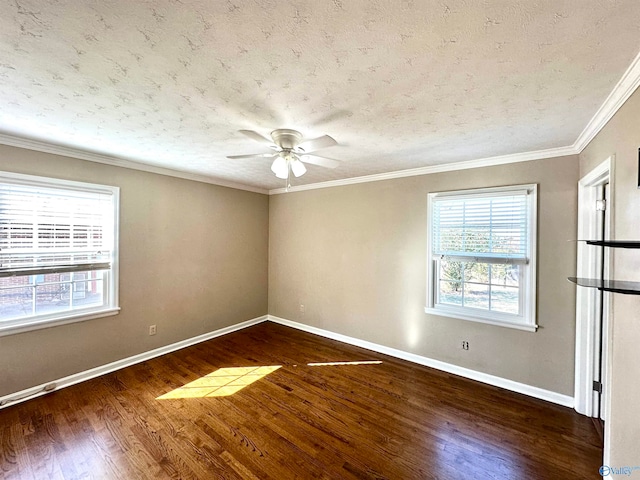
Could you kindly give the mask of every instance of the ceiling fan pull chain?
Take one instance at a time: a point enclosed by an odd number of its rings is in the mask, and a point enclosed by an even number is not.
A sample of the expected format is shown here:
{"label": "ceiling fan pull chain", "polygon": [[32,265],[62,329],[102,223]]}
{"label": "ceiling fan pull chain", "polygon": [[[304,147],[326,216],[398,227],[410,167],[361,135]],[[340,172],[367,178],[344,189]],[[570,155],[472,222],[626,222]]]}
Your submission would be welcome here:
{"label": "ceiling fan pull chain", "polygon": [[287,181],[286,192],[290,192],[289,191],[291,187],[290,181],[291,173],[291,167],[290,162],[291,161],[287,160]]}

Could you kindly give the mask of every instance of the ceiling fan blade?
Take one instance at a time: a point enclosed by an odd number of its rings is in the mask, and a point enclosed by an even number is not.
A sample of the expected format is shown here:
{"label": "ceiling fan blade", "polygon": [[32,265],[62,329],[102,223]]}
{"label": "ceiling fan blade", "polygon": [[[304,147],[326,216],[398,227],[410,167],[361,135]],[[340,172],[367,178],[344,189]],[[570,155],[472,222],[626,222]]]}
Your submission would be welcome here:
{"label": "ceiling fan blade", "polygon": [[324,157],[312,154],[306,154],[300,156],[300,160],[303,162],[320,166],[328,168],[337,168],[340,164],[338,161]]}
{"label": "ceiling fan blade", "polygon": [[227,158],[232,159],[238,159],[259,158],[271,158],[277,155],[276,153],[258,153],[254,154],[238,155],[227,156]]}
{"label": "ceiling fan blade", "polygon": [[301,143],[296,148],[305,152],[312,152],[324,148],[337,145],[339,143],[329,135],[325,135],[314,139],[308,140]]}
{"label": "ceiling fan blade", "polygon": [[250,130],[239,130],[239,132],[260,143],[265,144],[270,146],[274,145],[273,141],[265,137],[254,131]]}

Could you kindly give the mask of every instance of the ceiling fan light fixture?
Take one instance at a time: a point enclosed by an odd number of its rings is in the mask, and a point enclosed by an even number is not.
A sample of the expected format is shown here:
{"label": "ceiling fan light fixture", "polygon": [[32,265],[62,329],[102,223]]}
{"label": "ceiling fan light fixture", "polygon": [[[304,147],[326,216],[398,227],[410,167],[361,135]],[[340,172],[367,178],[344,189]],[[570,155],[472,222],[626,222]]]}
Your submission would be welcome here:
{"label": "ceiling fan light fixture", "polygon": [[305,174],[307,170],[303,163],[296,157],[291,160],[290,166],[291,164],[292,173],[293,173],[295,177],[299,177]]}
{"label": "ceiling fan light fixture", "polygon": [[276,176],[277,177],[283,179],[287,179],[288,175],[288,167],[287,160],[281,156],[277,156],[272,164],[271,169]]}
{"label": "ceiling fan light fixture", "polygon": [[226,157],[232,159],[274,158],[271,168],[276,177],[287,181],[286,191],[289,191],[291,175],[298,177],[304,175],[307,171],[306,163],[329,168],[336,168],[339,164],[335,160],[320,156],[314,153],[317,150],[338,145],[335,139],[327,135],[312,139],[305,140],[299,131],[288,129],[277,129],[271,132],[272,141],[257,132],[249,130],[240,130],[240,132],[257,142],[269,147],[273,152],[242,155],[234,155]]}

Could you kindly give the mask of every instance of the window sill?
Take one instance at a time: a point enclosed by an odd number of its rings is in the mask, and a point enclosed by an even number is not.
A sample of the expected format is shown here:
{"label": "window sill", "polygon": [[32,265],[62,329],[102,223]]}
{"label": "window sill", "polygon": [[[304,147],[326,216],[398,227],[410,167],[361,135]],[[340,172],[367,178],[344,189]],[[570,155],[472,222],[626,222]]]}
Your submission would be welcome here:
{"label": "window sill", "polygon": [[425,307],[425,313],[439,316],[443,316],[463,320],[503,327],[532,332],[536,332],[538,328],[538,324],[531,324],[517,323],[505,321],[482,318],[451,312],[443,311],[443,310],[430,307]]}
{"label": "window sill", "polygon": [[0,337],[63,325],[72,323],[81,322],[116,315],[120,312],[120,307],[115,307],[97,311],[83,312],[68,315],[53,317],[47,317],[36,320],[21,320],[5,325],[0,321]]}

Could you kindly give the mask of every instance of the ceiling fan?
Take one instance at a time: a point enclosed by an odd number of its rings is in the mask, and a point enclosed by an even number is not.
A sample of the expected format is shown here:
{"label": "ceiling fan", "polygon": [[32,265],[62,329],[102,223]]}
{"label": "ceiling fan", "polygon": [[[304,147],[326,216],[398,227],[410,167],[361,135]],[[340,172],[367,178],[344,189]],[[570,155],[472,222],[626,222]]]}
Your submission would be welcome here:
{"label": "ceiling fan", "polygon": [[330,168],[335,168],[340,164],[335,160],[317,155],[313,152],[325,148],[337,145],[337,141],[328,135],[304,141],[301,133],[295,130],[287,129],[277,129],[271,132],[272,141],[252,130],[240,130],[241,133],[258,142],[268,147],[270,151],[251,154],[226,156],[230,159],[274,158],[271,169],[277,177],[287,180],[287,191],[290,186],[290,176],[292,172],[295,177],[300,177],[307,171],[304,163]]}

